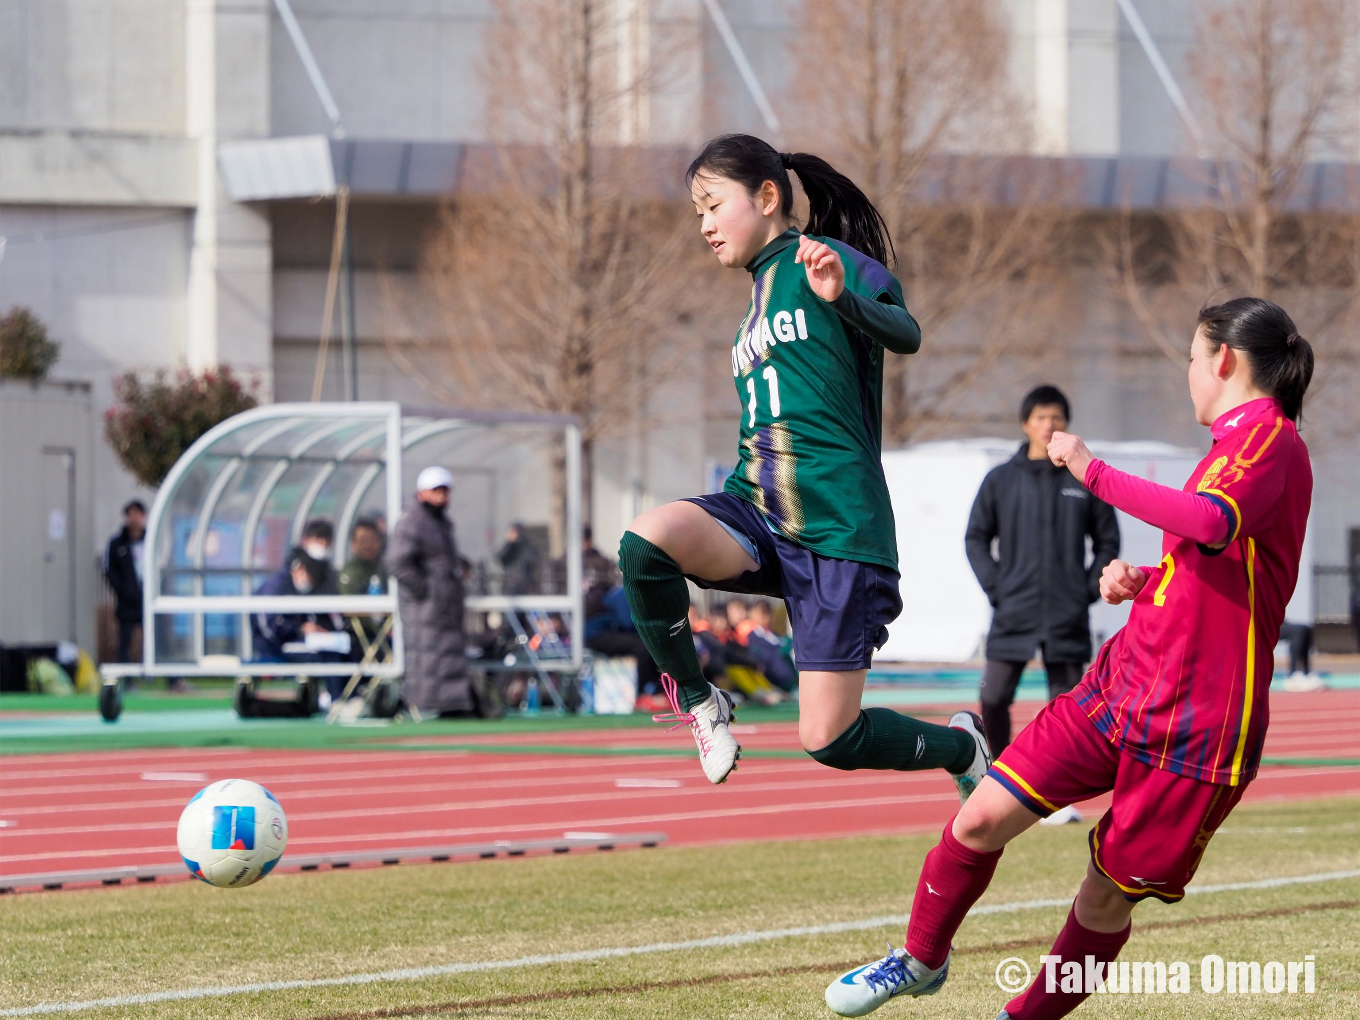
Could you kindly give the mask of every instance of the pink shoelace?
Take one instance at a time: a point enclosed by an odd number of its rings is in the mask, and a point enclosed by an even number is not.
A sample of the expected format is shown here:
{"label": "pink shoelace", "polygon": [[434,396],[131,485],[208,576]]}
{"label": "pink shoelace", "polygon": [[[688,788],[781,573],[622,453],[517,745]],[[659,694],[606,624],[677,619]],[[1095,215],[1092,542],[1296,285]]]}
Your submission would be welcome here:
{"label": "pink shoelace", "polygon": [[655,723],[674,723],[667,732],[687,726],[692,730],[698,740],[701,753],[707,755],[712,745],[703,727],[699,726],[694,714],[683,710],[678,697],[678,683],[668,674],[663,673],[660,678],[661,685],[673,712],[652,715]]}

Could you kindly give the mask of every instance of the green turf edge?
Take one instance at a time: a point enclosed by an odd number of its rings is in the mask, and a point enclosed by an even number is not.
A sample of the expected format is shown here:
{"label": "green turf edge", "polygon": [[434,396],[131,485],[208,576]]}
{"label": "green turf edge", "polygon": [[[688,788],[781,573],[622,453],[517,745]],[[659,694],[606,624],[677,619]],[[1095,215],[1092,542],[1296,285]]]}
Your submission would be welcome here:
{"label": "green turf edge", "polygon": [[[35,895],[0,899],[0,957],[12,962],[0,978],[0,1004],[8,1006],[159,988],[363,972],[463,959],[503,959],[539,952],[677,940],[717,933],[905,911],[921,857],[937,837],[924,835],[741,845],[280,876],[259,887],[227,893],[191,884]],[[892,925],[881,931],[807,937],[728,949],[690,951],[389,984],[323,988],[93,1010],[76,1015],[91,1020],[196,1020],[227,1015],[272,1020],[372,1017],[661,1018],[813,1018],[827,1016],[820,994],[835,964],[882,952],[880,937],[901,938]],[[1078,1015],[1176,1020],[1358,1017],[1360,910],[1332,910],[1328,901],[1357,899],[1360,879],[1342,883],[1244,891],[1141,906],[1126,959],[1194,960],[1210,950],[1234,959],[1295,959],[1318,952],[1321,996],[1238,998],[1199,995],[1092,1001]],[[1242,806],[1210,845],[1197,885],[1354,867],[1353,846],[1335,838],[1336,819],[1354,817],[1355,799]],[[993,1016],[1006,997],[994,984],[997,959],[1015,954],[1034,963],[1062,922],[1064,907],[971,919],[959,933],[960,952],[946,992],[928,1002],[896,1005],[884,1017],[967,1020]],[[1069,896],[1087,856],[1083,826],[1031,830],[1006,852],[987,902]],[[1304,904],[1316,912],[1266,919],[1265,911]],[[1142,922],[1179,921],[1173,930],[1153,930]]]}

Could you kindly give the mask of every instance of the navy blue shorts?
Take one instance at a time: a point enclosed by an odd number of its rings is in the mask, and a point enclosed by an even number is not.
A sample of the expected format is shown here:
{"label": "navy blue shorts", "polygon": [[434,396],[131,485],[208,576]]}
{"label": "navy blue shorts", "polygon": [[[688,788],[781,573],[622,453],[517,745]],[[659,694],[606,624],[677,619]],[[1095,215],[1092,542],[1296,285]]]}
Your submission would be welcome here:
{"label": "navy blue shorts", "polygon": [[887,626],[902,610],[898,573],[885,566],[822,556],[772,531],[758,509],[736,495],[724,492],[688,498],[722,524],[759,564],[758,569],[727,580],[716,581],[690,577],[695,584],[703,588],[780,598],[786,602],[792,628],[796,666],[801,670],[846,671],[870,668],[873,652],[887,640]]}

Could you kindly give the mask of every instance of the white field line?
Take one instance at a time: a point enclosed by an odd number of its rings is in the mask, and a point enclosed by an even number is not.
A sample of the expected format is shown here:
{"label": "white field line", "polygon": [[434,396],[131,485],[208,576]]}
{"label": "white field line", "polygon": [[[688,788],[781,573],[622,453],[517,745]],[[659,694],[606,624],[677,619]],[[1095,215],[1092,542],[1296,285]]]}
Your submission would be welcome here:
{"label": "white field line", "polygon": [[[0,1017],[18,1017],[85,1010],[94,1008],[130,1006],[276,991],[419,980],[436,977],[703,949],[723,948],[796,937],[855,932],[908,924],[909,913],[816,925],[751,931],[680,941],[535,955],[509,959],[448,964],[319,978],[181,989],[72,1002],[51,1002],[0,1010]],[[1360,877],[1360,869],[1192,887],[1186,893],[1199,895],[1338,881]],[[1070,906],[1070,897],[974,906],[968,916],[996,915]]]}

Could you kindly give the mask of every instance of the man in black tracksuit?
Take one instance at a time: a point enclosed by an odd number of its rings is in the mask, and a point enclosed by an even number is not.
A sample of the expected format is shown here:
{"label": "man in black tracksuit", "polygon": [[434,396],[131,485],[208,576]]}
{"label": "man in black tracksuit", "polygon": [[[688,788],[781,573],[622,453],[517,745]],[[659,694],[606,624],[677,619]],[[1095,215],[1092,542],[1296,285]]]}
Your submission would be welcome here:
{"label": "man in black tracksuit", "polygon": [[[1023,668],[1037,648],[1042,651],[1051,699],[1077,685],[1092,651],[1087,607],[1099,596],[1098,582],[1104,568],[1119,553],[1120,537],[1114,509],[1093,496],[1065,468],[1053,465],[1046,450],[1053,432],[1066,430],[1070,416],[1067,398],[1055,386],[1040,386],[1026,396],[1019,415],[1027,440],[1012,459],[987,473],[974,503],[966,531],[966,549],[971,566],[994,608],[981,690],[981,714],[994,757],[1010,743],[1010,709]],[[1092,540],[1092,560],[1087,559],[1087,536]],[[992,542],[997,539],[999,560],[993,556]]]}
{"label": "man in black tracksuit", "polygon": [[[108,543],[104,563],[104,575],[115,597],[115,616],[118,628],[117,662],[129,662],[134,632],[142,624],[143,606],[143,590],[142,586],[146,508],[140,500],[132,500],[123,507],[124,526]],[[142,658],[139,650],[136,658]]]}

